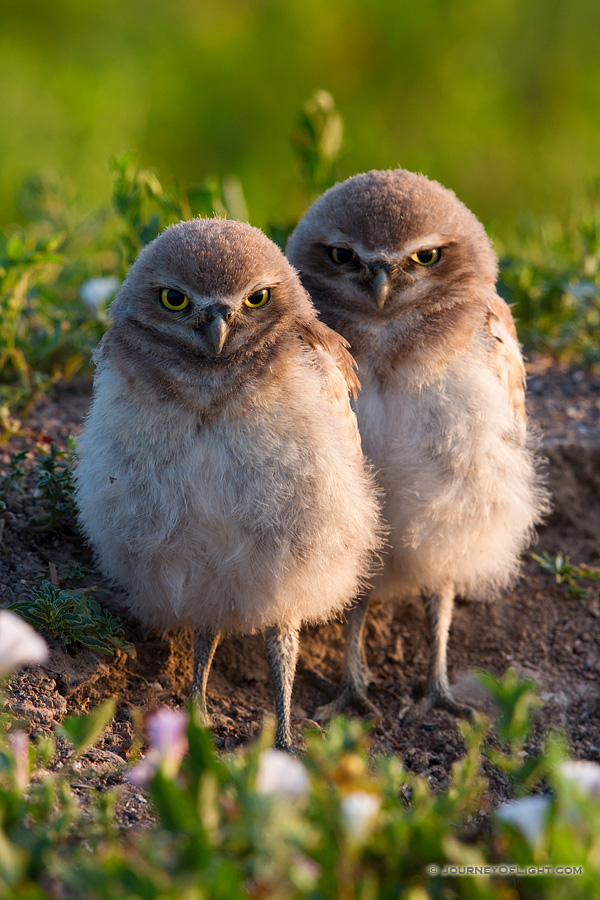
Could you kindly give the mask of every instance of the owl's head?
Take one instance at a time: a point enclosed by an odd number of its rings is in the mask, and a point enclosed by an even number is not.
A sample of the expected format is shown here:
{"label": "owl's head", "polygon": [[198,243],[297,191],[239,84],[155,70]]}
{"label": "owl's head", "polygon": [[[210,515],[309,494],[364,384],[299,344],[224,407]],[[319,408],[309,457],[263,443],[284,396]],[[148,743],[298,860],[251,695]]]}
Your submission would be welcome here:
{"label": "owl's head", "polygon": [[281,252],[259,229],[236,221],[200,218],[170,226],[143,250],[131,268],[120,292],[110,310],[115,329],[136,334],[139,340],[145,339],[155,358],[214,366],[222,366],[272,343],[286,330],[293,319],[302,314],[313,314],[313,308],[294,271]]}
{"label": "owl's head", "polygon": [[455,295],[459,297],[475,285],[493,287],[497,276],[497,259],[482,225],[453,192],[421,175],[397,169],[370,172],[352,177],[326,191],[309,209],[289,239],[286,252],[319,309],[326,313],[332,310],[345,312],[367,320],[383,322],[412,309],[435,308]]}

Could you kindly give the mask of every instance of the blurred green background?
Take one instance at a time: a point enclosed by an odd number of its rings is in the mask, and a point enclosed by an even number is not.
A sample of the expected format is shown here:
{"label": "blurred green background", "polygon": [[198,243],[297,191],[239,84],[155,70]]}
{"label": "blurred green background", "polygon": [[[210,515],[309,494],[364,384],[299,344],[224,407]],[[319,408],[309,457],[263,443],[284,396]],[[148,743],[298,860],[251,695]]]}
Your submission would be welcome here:
{"label": "blurred green background", "polygon": [[596,0],[395,0],[220,0],[98,0],[93,4],[76,0],[0,2],[0,106],[4,113],[0,136],[0,226],[23,219],[16,190],[31,171],[68,176],[74,194],[87,206],[108,200],[112,182],[107,166],[109,156],[133,149],[141,166],[153,167],[161,179],[175,179],[185,185],[232,173],[241,178],[253,224],[263,225],[277,217],[291,220],[308,205],[288,143],[302,103],[319,88],[331,90],[345,123],[344,150],[336,172],[339,178],[370,168],[404,166],[443,181],[501,235],[523,209],[566,216],[570,202],[600,171],[600,3]]}

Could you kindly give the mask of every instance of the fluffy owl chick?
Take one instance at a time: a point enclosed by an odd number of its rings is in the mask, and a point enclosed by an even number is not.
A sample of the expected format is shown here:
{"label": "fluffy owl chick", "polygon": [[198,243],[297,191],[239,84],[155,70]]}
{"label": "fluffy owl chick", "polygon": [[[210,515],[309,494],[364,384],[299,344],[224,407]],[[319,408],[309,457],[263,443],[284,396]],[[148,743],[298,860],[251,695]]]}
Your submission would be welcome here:
{"label": "fluffy owl chick", "polygon": [[[446,650],[455,594],[488,597],[513,581],[519,568],[519,558],[548,504],[527,438],[524,399],[524,367],[510,310],[496,292],[497,259],[481,224],[451,191],[421,175],[399,170],[363,173],[331,188],[312,205],[290,238],[286,251],[324,320],[345,337],[356,360],[362,388],[356,406],[364,453],[373,461],[383,492],[391,546],[373,593],[380,596],[421,594],[432,634],[432,647],[426,695],[405,719],[415,718],[437,705],[460,715],[471,712],[452,698],[447,676]],[[351,614],[342,693],[321,715],[328,715],[349,701],[365,703],[368,674],[362,651],[362,627],[368,601],[366,596]]]}
{"label": "fluffy owl chick", "polygon": [[97,350],[93,403],[78,445],[77,494],[82,524],[103,572],[128,589],[128,607],[142,622],[162,627],[189,625],[195,630],[194,693],[204,709],[208,672],[221,632],[267,632],[267,653],[275,685],[278,747],[290,746],[290,702],[301,622],[320,622],[342,611],[356,594],[378,542],[378,507],[371,476],[364,462],[347,390],[358,386],[346,342],[317,319],[313,305],[285,257],[260,230],[234,221],[197,219],[171,226],[140,253],[111,308],[112,323]]}

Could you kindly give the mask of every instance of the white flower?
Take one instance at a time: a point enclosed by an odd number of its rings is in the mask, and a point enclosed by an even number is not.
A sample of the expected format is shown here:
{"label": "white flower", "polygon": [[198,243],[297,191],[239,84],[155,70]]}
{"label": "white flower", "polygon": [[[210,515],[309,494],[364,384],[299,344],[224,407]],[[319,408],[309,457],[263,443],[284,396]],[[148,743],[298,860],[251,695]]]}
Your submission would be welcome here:
{"label": "white flower", "polygon": [[574,785],[583,793],[594,797],[600,800],[600,765],[592,761],[582,760],[570,760],[560,763],[560,773],[564,780]]}
{"label": "white flower", "polygon": [[280,750],[270,749],[264,751],[260,756],[256,782],[256,788],[258,792],[268,794],[276,794],[290,798],[302,797],[307,794],[309,787],[309,777],[305,767],[301,762]]}
{"label": "white flower", "polygon": [[23,618],[8,610],[1,610],[0,615],[0,674],[8,672],[18,667],[29,664],[38,664],[44,662],[48,657],[48,649],[44,640]]}
{"label": "white flower", "polygon": [[500,821],[517,827],[527,840],[531,847],[534,847],[538,839],[543,832],[547,815],[551,802],[547,796],[539,795],[534,795],[508,802],[501,805],[496,811],[496,816]]}
{"label": "white flower", "polygon": [[139,787],[146,787],[160,767],[170,777],[175,775],[188,748],[187,732],[188,714],[183,710],[171,710],[165,707],[149,717],[147,724],[150,745],[150,749],[145,758],[130,770],[127,775],[127,780],[132,784]]}
{"label": "white flower", "polygon": [[105,303],[116,294],[120,286],[120,280],[115,276],[107,276],[103,277],[93,277],[85,281],[80,288],[80,296],[83,301],[90,310],[97,312],[104,307]]}
{"label": "white flower", "polygon": [[342,820],[346,831],[350,838],[357,842],[362,842],[366,839],[374,824],[381,805],[380,797],[365,791],[357,790],[344,795],[341,802]]}

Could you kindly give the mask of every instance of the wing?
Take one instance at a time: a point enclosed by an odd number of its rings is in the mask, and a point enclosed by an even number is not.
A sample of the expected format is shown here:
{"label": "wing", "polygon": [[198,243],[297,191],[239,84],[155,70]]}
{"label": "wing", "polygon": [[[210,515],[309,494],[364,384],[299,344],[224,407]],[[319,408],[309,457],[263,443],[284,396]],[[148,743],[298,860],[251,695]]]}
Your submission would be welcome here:
{"label": "wing", "polygon": [[322,375],[325,388],[334,406],[347,422],[359,452],[362,452],[357,420],[350,403],[350,394],[355,400],[361,385],[356,374],[356,362],[348,349],[349,344],[342,336],[317,319],[305,317],[296,320],[297,332],[301,341],[312,353],[312,359]]}
{"label": "wing", "polygon": [[509,307],[498,295],[494,295],[487,300],[486,329],[489,335],[494,369],[497,376],[505,386],[516,420],[522,427],[524,436],[526,422],[525,401],[525,383],[526,373],[514,323]]}

